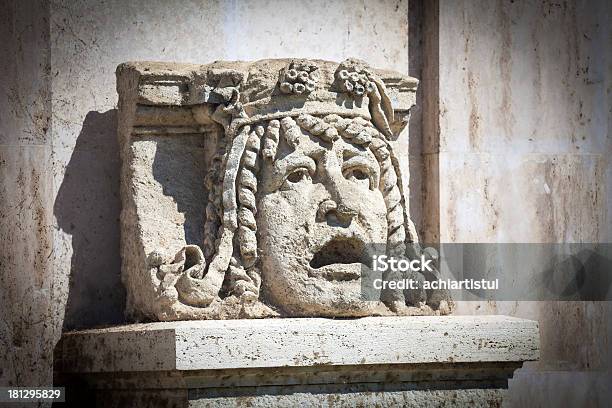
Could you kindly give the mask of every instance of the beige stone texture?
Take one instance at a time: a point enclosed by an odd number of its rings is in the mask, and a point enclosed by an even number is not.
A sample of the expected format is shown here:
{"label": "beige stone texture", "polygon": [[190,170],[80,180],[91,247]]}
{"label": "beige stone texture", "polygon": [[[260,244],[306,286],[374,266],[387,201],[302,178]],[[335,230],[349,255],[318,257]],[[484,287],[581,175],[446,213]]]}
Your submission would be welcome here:
{"label": "beige stone texture", "polygon": [[85,390],[83,403],[102,402],[108,406],[132,405],[193,407],[210,406],[347,406],[363,405],[392,406],[399,403],[405,406],[454,406],[468,403],[473,406],[500,406],[504,397],[508,379],[523,362],[539,359],[539,332],[537,322],[502,316],[414,316],[410,317],[369,317],[353,320],[304,318],[160,322],[72,332],[64,335],[57,351],[57,373],[68,386],[78,379]]}
{"label": "beige stone texture", "polygon": [[58,358],[61,372],[68,373],[225,369],[275,367],[340,366],[384,364],[520,362],[537,360],[539,356],[539,333],[537,322],[503,316],[410,316],[406,317],[368,317],[355,320],[343,320],[307,318],[265,319],[216,320],[148,323],[72,332],[63,336]]}
{"label": "beige stone texture", "polygon": [[[425,182],[437,180],[424,188],[424,241],[498,243],[610,242],[610,173],[610,77],[610,30],[607,22],[611,12],[609,2],[532,2],[441,1],[425,4],[422,88],[436,89],[429,95],[425,94],[423,111]],[[603,406],[610,389],[603,385],[610,380],[612,316],[609,302],[457,302],[457,314],[501,313],[539,320],[542,334],[542,361],[520,371],[510,383],[510,406]]]}
{"label": "beige stone texture", "polygon": [[0,386],[33,386],[49,384],[52,373],[52,353],[55,342],[59,340],[61,322],[55,318],[57,310],[53,290],[52,249],[53,221],[52,204],[53,196],[51,171],[52,163],[52,150],[50,134],[49,39],[49,6],[41,1],[29,1],[26,8],[16,1],[3,2],[0,12],[0,249]]}

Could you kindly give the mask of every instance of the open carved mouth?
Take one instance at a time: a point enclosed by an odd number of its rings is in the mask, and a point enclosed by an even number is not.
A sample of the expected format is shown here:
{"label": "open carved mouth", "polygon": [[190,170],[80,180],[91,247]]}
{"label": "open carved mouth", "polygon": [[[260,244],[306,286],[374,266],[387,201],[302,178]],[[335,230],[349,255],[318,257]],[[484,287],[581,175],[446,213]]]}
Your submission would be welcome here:
{"label": "open carved mouth", "polygon": [[366,245],[361,239],[354,237],[344,237],[340,236],[332,239],[323,245],[314,255],[310,262],[310,267],[313,268],[312,274],[330,280],[355,280],[361,278],[361,268],[364,266],[371,268],[371,259],[366,250]]}

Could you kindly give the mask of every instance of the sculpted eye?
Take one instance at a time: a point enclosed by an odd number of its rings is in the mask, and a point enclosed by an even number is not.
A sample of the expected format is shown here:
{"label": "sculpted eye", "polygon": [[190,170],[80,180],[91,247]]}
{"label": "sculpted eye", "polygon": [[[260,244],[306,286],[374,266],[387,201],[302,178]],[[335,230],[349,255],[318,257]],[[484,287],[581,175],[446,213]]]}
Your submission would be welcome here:
{"label": "sculpted eye", "polygon": [[311,180],[311,177],[308,169],[303,167],[302,168],[298,168],[294,170],[287,176],[283,185],[286,188],[292,185]]}
{"label": "sculpted eye", "polygon": [[370,174],[368,169],[354,167],[344,171],[344,177],[348,180],[353,181],[367,188],[371,188],[371,180],[372,178]]}
{"label": "sculpted eye", "polygon": [[355,169],[350,172],[351,177],[356,179],[359,180],[364,180],[369,179],[369,175],[365,172],[359,169]]}

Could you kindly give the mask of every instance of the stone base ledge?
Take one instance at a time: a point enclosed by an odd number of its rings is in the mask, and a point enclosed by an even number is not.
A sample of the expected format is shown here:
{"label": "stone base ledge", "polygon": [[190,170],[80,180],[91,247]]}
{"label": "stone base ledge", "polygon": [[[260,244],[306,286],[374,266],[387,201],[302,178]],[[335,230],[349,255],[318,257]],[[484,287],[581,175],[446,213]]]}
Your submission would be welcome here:
{"label": "stone base ledge", "polygon": [[274,403],[286,405],[322,404],[330,398],[347,405],[378,403],[383,406],[403,400],[420,404],[424,401],[441,401],[450,396],[481,402],[485,405],[501,400],[509,377],[525,362],[539,359],[539,334],[537,322],[503,316],[461,316],[421,317],[372,317],[357,319],[322,319],[318,318],[171,322],[139,324],[66,333],[55,350],[57,380],[66,385],[69,397],[71,386],[93,390],[98,403],[105,401],[104,406],[118,406],[139,401],[160,400],[160,406],[239,406],[247,399],[254,407]]}
{"label": "stone base ledge", "polygon": [[241,368],[289,367],[380,364],[462,363],[479,362],[520,362],[539,359],[538,322],[503,316],[419,316],[415,317],[372,317],[357,319],[292,318],[280,319],[164,322],[132,325],[65,333],[56,351],[59,356],[59,371],[64,372],[92,373],[99,372],[186,370],[211,370]]}

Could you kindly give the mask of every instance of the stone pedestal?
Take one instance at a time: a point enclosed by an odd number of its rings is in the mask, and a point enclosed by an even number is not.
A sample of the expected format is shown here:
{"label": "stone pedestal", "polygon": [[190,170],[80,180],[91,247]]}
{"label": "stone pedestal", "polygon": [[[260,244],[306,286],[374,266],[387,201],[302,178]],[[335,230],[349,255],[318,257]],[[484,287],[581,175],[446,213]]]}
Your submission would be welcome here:
{"label": "stone pedestal", "polygon": [[141,324],[66,333],[56,349],[57,383],[67,386],[67,400],[74,405],[96,402],[96,406],[196,407],[213,406],[446,406],[450,404],[496,406],[503,400],[508,378],[526,361],[537,360],[539,356],[539,334],[537,322],[503,316],[447,316],[443,317],[375,317],[339,320],[318,318],[209,321],[187,321]]}

